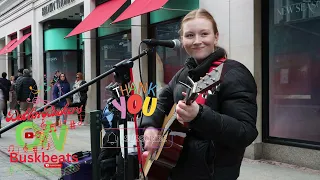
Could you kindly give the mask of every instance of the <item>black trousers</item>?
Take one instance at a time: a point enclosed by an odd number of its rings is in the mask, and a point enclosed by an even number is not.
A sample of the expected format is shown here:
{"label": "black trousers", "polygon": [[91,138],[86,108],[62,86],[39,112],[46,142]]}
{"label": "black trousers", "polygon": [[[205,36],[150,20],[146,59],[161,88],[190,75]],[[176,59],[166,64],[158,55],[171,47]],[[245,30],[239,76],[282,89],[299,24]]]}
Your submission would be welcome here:
{"label": "black trousers", "polygon": [[4,105],[3,114],[6,118],[8,112],[8,108],[7,103],[9,101],[5,101]]}
{"label": "black trousers", "polygon": [[85,109],[86,105],[86,102],[79,102],[81,103],[76,103],[72,104],[72,107],[76,107],[80,108],[81,106],[81,110],[82,110],[80,114],[77,114],[78,118],[79,123],[80,122],[84,122],[85,118],[85,111],[86,107]]}

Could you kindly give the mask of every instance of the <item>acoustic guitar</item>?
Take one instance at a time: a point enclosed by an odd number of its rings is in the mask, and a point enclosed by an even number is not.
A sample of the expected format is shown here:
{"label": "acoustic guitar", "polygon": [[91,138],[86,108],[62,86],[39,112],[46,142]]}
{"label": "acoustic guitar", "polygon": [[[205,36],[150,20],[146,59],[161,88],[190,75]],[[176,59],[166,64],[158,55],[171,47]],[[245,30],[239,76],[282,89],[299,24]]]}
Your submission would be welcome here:
{"label": "acoustic guitar", "polygon": [[[175,111],[176,109],[176,104],[174,104],[169,114],[165,116],[162,127],[161,131],[160,131],[158,140],[160,140],[159,147],[152,153],[144,152],[143,156],[147,158],[143,162],[143,172],[146,178],[154,162],[162,165],[168,167],[175,167],[176,163],[179,158],[179,154],[182,149],[182,141],[178,144],[172,141],[172,139],[168,139],[169,134],[172,135],[174,131],[179,134],[183,134],[189,131],[188,129],[176,120],[177,115]],[[217,90],[221,81],[221,76],[223,69],[224,63],[221,63],[217,68],[208,73],[203,77],[199,81],[195,82],[189,77],[187,77],[192,85],[191,87],[183,82],[178,82],[187,87],[186,95],[184,100],[188,106],[194,101],[195,101],[200,93],[203,93],[209,90],[213,93]]]}

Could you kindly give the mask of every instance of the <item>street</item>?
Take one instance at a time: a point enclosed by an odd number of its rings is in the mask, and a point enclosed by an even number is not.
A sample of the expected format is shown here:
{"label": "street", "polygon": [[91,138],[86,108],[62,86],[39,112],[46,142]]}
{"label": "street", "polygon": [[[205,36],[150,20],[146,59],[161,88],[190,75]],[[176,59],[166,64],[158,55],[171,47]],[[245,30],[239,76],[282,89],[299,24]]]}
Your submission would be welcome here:
{"label": "street", "polygon": [[[16,163],[10,163],[8,148],[11,145],[16,144],[16,128],[14,128],[1,135],[3,136],[0,139],[0,180],[4,179],[7,180],[15,180],[24,179],[22,180],[40,179],[57,180],[61,175],[61,168],[45,168],[43,163]],[[270,161],[256,160],[244,159],[243,162],[240,176],[237,180],[320,180],[320,171],[313,170],[301,167]],[[51,147],[44,151],[48,155],[58,155],[72,154],[79,151],[90,151],[90,128],[87,124],[86,126],[76,126],[75,129],[69,129],[66,138],[63,152],[61,152]],[[68,117],[68,121],[75,120],[77,119],[76,115],[72,115]],[[9,124],[3,120],[2,120],[2,126]],[[54,118],[49,118],[46,120],[54,122]],[[36,124],[40,124],[41,120],[36,120]],[[59,136],[59,128],[57,128],[57,133]],[[22,148],[19,148],[20,152],[23,151]],[[17,147],[15,147],[15,151],[17,151]],[[32,153],[32,151],[28,151],[28,153]]]}

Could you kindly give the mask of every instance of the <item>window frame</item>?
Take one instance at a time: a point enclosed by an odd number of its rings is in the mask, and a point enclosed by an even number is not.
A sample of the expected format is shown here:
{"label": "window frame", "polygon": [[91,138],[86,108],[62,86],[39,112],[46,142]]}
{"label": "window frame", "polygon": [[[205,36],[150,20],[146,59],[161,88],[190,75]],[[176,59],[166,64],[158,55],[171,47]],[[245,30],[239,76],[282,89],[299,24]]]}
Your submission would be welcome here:
{"label": "window frame", "polygon": [[270,59],[269,52],[269,28],[270,14],[269,12],[271,7],[275,0],[271,0],[272,4],[270,6],[269,1],[261,1],[261,7],[269,7],[267,8],[261,8],[261,28],[262,33],[261,38],[262,44],[262,62],[261,66],[262,74],[262,90],[263,88],[262,95],[262,142],[267,143],[283,145],[303,148],[320,150],[320,142],[316,142],[296,139],[286,138],[274,137],[269,134],[270,129],[269,125],[270,121],[269,109],[270,97],[270,84],[269,86],[270,77],[269,79],[270,74],[269,57]]}
{"label": "window frame", "polygon": [[[131,27],[130,29],[118,32],[104,36],[98,37],[97,35],[96,46],[96,74],[97,76],[101,75],[100,69],[101,67],[100,59],[100,55],[101,41],[105,39],[107,39],[113,36],[121,35],[129,33],[131,33]],[[101,87],[101,81],[98,81],[97,84],[97,109],[103,110],[101,104],[100,105],[101,93],[100,89]],[[96,32],[98,36],[98,29],[96,29]],[[106,72],[101,72],[104,73]]]}
{"label": "window frame", "polygon": [[[153,50],[148,57],[148,81],[149,85],[151,82],[157,82],[156,79],[157,79],[156,75],[157,74],[153,72],[156,72],[156,50]],[[150,18],[148,19],[148,23],[149,27],[148,30],[148,34],[151,35],[147,38],[156,38],[156,27],[159,25],[171,24],[172,23],[181,22],[181,21],[184,16],[181,16],[168,20],[156,23],[150,24]],[[157,97],[157,90],[155,93],[155,97]],[[151,95],[152,94],[148,95],[151,96]]]}

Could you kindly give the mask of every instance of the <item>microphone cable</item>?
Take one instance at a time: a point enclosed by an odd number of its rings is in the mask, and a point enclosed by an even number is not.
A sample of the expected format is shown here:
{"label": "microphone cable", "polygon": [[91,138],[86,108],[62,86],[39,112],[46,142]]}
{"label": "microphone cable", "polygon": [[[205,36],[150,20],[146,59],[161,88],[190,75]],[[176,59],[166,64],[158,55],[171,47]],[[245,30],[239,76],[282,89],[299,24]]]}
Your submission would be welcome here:
{"label": "microphone cable", "polygon": [[[141,70],[141,58],[139,55],[139,61],[138,59],[139,67],[139,71],[140,81],[142,84],[143,87],[142,73]],[[141,158],[139,164],[141,164],[140,168],[142,172],[143,176],[143,179],[146,180],[145,173],[144,175],[144,170],[142,166],[142,154],[143,154],[141,150]],[[143,114],[141,110],[140,115],[140,120],[139,127],[137,128],[141,127],[142,122],[143,118]],[[144,42],[140,42],[138,49],[138,56],[141,52],[141,46],[143,43]],[[145,95],[143,91],[142,92],[143,96],[143,100],[145,100]],[[139,142],[140,144],[141,146],[141,142]],[[143,147],[139,148],[142,149],[142,148]],[[148,57],[148,54],[147,55]]]}

